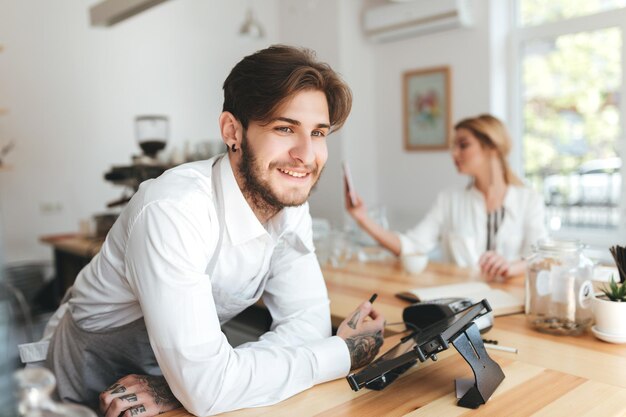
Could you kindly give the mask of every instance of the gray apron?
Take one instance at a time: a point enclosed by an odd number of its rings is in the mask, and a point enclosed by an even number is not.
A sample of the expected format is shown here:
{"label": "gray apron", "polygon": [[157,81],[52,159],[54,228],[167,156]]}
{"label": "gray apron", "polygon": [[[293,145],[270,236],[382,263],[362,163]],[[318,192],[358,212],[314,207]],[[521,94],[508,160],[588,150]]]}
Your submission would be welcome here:
{"label": "gray apron", "polygon": [[[99,409],[99,394],[122,377],[131,374],[162,375],[151,346],[143,318],[118,327],[96,331],[83,330],[74,320],[69,308],[57,327],[51,340],[46,360],[46,367],[52,370],[57,379],[57,392],[60,400],[83,404],[95,410]],[[214,194],[219,204],[218,216],[220,223],[220,236],[213,256],[207,267],[207,272],[210,276],[215,268],[222,242],[224,225],[223,196],[214,188]],[[251,300],[236,300],[225,294],[214,294],[214,298],[231,306],[235,303],[242,310],[257,301],[261,296],[268,273]],[[212,175],[217,175],[215,183],[219,181],[219,168],[214,164]],[[226,321],[232,317],[220,317],[222,321]]]}

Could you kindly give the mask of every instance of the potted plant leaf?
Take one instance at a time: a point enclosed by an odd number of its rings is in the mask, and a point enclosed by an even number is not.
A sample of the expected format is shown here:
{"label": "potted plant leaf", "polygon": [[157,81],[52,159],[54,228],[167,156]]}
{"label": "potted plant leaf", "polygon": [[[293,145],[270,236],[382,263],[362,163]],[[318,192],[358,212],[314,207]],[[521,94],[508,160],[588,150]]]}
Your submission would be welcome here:
{"label": "potted plant leaf", "polygon": [[626,248],[618,246],[614,246],[610,250],[616,262],[620,277],[619,284],[612,275],[609,285],[605,285],[593,300],[592,305],[595,322],[592,331],[596,337],[607,342],[618,343],[626,343]]}

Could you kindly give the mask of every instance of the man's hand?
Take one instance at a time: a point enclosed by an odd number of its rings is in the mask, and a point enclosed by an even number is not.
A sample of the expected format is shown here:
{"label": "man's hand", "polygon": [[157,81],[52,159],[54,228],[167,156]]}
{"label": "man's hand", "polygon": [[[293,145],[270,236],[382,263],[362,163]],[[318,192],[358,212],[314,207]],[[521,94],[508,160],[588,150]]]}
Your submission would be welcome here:
{"label": "man's hand", "polygon": [[164,376],[137,375],[127,375],[119,380],[106,390],[100,394],[100,410],[107,417],[116,417],[120,416],[127,417],[136,416],[145,417],[154,416],[182,406],[171,392]]}
{"label": "man's hand", "polygon": [[502,256],[493,251],[487,251],[480,257],[479,264],[482,272],[488,281],[493,281],[499,278],[506,278],[509,274],[510,263]]}
{"label": "man's hand", "polygon": [[365,301],[346,319],[341,323],[336,334],[345,340],[349,350],[351,359],[351,369],[359,368],[367,364],[373,360],[383,343],[383,335],[385,323],[384,317],[372,309],[372,305],[369,301]]}

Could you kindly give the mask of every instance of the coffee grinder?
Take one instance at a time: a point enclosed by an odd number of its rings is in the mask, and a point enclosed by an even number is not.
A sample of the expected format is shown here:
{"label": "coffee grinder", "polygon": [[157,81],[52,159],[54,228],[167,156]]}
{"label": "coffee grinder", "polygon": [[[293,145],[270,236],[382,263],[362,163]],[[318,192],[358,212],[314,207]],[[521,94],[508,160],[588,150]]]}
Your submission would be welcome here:
{"label": "coffee grinder", "polygon": [[132,165],[126,166],[115,166],[108,172],[104,176],[106,180],[118,185],[124,186],[125,190],[121,198],[112,201],[107,204],[108,208],[118,207],[128,202],[141,183],[148,179],[155,178],[162,174],[169,166],[161,161],[157,158],[158,153],[165,148],[169,134],[169,121],[167,116],[159,115],[144,115],[135,117],[135,132],[136,140],[143,153],[140,155],[132,155]]}
{"label": "coffee grinder", "polygon": [[169,134],[169,121],[167,116],[159,115],[144,115],[135,117],[135,124],[136,140],[143,152],[142,156],[132,158],[135,164],[158,164],[157,154],[165,148]]}

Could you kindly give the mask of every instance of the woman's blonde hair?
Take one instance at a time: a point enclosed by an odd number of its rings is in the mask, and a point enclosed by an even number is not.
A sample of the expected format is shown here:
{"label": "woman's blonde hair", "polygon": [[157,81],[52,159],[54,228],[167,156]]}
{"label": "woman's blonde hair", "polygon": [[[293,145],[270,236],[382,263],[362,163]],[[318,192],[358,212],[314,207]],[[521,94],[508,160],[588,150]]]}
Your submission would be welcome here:
{"label": "woman's blonde hair", "polygon": [[488,114],[482,114],[475,117],[463,119],[454,126],[454,130],[463,129],[467,129],[478,139],[482,146],[495,150],[502,165],[504,173],[504,179],[507,184],[520,185],[524,183],[513,173],[507,160],[507,157],[511,149],[512,144],[510,136],[504,124],[497,118]]}

